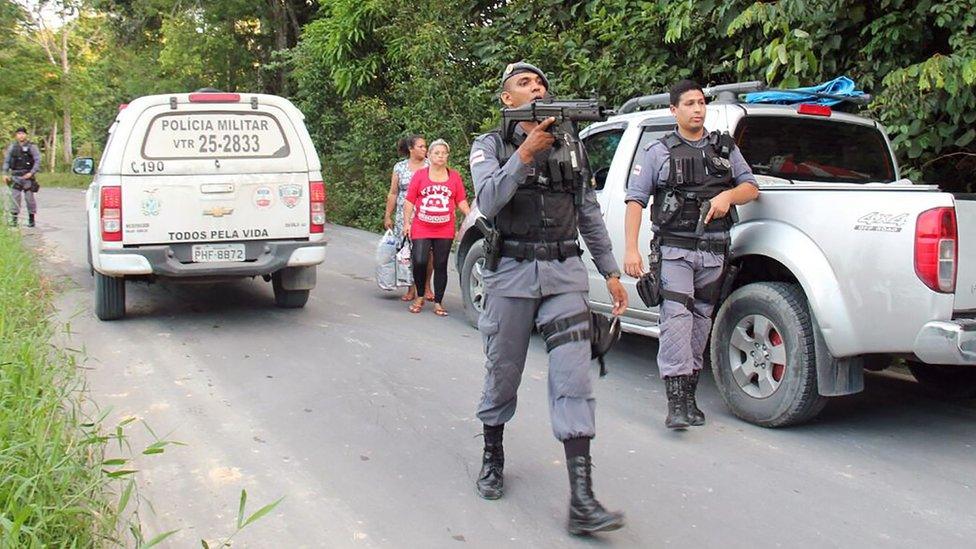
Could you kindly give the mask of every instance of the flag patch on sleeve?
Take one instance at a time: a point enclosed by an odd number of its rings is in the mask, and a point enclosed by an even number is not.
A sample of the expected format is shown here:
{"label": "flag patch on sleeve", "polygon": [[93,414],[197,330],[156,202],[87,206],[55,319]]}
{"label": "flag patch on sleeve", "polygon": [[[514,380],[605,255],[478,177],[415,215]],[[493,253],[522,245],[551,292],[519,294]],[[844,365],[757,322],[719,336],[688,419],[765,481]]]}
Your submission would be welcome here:
{"label": "flag patch on sleeve", "polygon": [[485,154],[484,150],[474,150],[471,154],[469,160],[471,165],[477,164],[485,160]]}

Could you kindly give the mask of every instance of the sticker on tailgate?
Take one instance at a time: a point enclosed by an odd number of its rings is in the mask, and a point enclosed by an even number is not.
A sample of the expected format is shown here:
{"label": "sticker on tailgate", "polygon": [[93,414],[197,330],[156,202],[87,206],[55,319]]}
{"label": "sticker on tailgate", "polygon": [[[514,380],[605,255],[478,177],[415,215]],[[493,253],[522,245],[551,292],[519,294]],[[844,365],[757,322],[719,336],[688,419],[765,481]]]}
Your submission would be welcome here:
{"label": "sticker on tailgate", "polygon": [[289,156],[289,146],[280,122],[270,113],[229,111],[195,111],[165,113],[157,115],[151,120],[142,145],[142,157],[148,160],[180,160],[230,158],[280,158]]}

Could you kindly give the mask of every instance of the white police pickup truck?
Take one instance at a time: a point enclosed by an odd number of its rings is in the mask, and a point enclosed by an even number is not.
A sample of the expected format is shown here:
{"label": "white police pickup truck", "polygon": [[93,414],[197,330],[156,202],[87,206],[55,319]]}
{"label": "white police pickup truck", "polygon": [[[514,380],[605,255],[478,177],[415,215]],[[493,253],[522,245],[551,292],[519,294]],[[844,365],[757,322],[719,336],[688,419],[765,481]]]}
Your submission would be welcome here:
{"label": "white police pickup truck", "polygon": [[[303,121],[302,113],[285,99],[271,95],[227,93],[203,90],[196,93],[169,94],[141,97],[120,108],[87,195],[89,264],[95,279],[95,313],[102,320],[120,319],[125,313],[125,280],[219,281],[236,278],[261,276],[272,282],[275,302],[279,307],[296,308],[304,306],[316,281],[316,266],[324,260],[325,192],[319,160]],[[95,168],[91,158],[78,158],[73,168],[76,173],[91,174]]]}
{"label": "white police pickup truck", "polygon": [[[904,358],[920,383],[961,396],[976,396],[976,195],[955,195],[902,179],[884,129],[876,121],[811,104],[792,106],[748,104],[738,101],[738,91],[752,88],[734,84],[705,90],[714,100],[707,106],[706,129],[731,132],[757,177],[761,191],[759,200],[739,208],[740,222],[732,231],[732,262],[740,268],[716,314],[710,347],[713,376],[726,403],[738,417],[770,428],[798,423],[814,417],[830,397],[862,391],[864,368],[878,370]],[[598,197],[619,264],[623,264],[625,195],[636,151],[673,129],[675,123],[667,107],[667,93],[633,100],[616,115],[581,132],[595,177]],[[473,214],[462,228],[457,258],[465,306],[470,320],[476,320],[483,297],[481,278],[484,252]],[[635,279],[623,277],[631,303],[621,322],[625,331],[657,337],[658,310],[645,308],[635,289]],[[591,307],[608,313],[612,305],[603,279],[589,261]],[[650,223],[643,223],[640,241],[645,257],[651,237]],[[631,113],[633,105],[659,108]]]}

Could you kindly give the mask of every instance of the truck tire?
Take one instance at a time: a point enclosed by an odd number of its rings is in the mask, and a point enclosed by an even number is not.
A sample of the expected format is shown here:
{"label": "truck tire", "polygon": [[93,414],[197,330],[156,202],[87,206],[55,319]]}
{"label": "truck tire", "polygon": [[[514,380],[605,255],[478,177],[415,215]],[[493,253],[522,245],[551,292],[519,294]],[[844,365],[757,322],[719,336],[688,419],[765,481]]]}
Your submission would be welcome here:
{"label": "truck tire", "polygon": [[471,326],[477,328],[479,318],[483,309],[484,301],[484,287],[483,276],[485,260],[485,255],[483,245],[483,240],[478,240],[469,249],[465,256],[460,275],[462,298],[466,319]]}
{"label": "truck tire", "polygon": [[944,365],[934,365],[908,360],[907,365],[915,378],[926,391],[937,397],[955,400],[972,398],[976,397],[976,368],[968,366]]}
{"label": "truck tire", "polygon": [[124,277],[112,277],[95,272],[95,311],[97,318],[104,321],[115,320],[123,318],[125,314],[125,282]]}
{"label": "truck tire", "polygon": [[300,308],[304,307],[308,300],[310,292],[308,289],[300,290],[288,290],[283,287],[281,278],[282,276],[280,270],[272,275],[272,283],[275,303],[277,307],[284,308]]}
{"label": "truck tire", "polygon": [[760,282],[746,285],[734,291],[719,309],[712,332],[710,349],[713,376],[721,395],[733,413],[741,419],[765,427],[779,427],[801,423],[812,418],[821,411],[827,399],[818,394],[814,328],[803,291],[795,284],[776,282]]}

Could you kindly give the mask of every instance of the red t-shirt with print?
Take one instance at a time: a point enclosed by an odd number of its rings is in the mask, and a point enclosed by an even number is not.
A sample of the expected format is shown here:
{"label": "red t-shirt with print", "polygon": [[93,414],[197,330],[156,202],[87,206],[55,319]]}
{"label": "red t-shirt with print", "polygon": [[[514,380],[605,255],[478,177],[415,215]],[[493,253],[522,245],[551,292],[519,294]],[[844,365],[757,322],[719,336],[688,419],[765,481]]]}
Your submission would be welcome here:
{"label": "red t-shirt with print", "polygon": [[411,227],[411,239],[436,238],[453,239],[455,235],[455,215],[457,204],[467,199],[462,180],[458,172],[448,169],[448,180],[443,182],[431,182],[429,167],[415,172],[408,188],[406,200],[414,205],[414,217]]}

